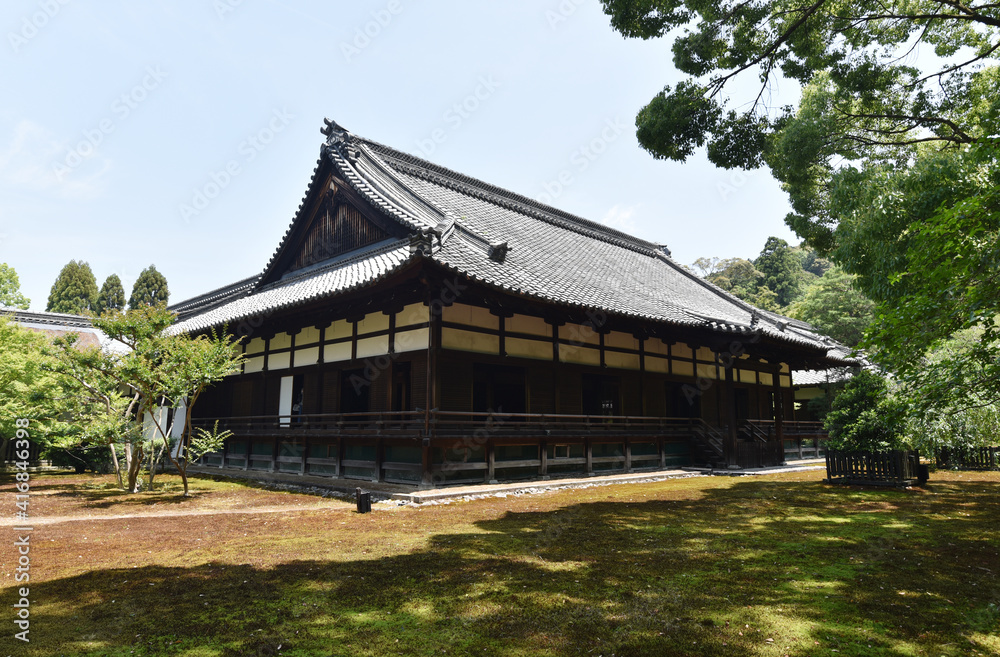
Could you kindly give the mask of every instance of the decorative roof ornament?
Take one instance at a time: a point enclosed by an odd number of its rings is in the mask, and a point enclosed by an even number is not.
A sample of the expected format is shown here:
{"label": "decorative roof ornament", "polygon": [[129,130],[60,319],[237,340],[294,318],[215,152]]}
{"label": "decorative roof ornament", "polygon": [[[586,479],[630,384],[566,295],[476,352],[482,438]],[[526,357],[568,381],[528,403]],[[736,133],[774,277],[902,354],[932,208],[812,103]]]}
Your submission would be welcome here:
{"label": "decorative roof ornament", "polygon": [[321,133],[328,138],[328,144],[334,144],[346,142],[351,133],[334,121],[324,117],[324,126],[321,130]]}
{"label": "decorative roof ornament", "polygon": [[409,247],[411,255],[418,255],[430,257],[433,253],[434,238],[436,237],[440,240],[440,235],[435,229],[427,227],[411,234]]}
{"label": "decorative roof ornament", "polygon": [[505,259],[507,254],[511,249],[507,241],[502,242],[490,243],[488,249],[488,257],[495,262],[502,264]]}
{"label": "decorative roof ornament", "polygon": [[754,309],[751,314],[751,318],[750,329],[757,329],[759,326],[761,318],[760,314]]}

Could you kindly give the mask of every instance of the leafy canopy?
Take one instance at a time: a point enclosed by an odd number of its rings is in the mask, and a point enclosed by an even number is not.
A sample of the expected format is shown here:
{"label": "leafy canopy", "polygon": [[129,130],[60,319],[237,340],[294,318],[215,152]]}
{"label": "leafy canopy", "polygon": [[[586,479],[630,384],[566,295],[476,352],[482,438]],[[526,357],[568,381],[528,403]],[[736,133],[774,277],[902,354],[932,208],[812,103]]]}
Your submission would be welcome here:
{"label": "leafy canopy", "polygon": [[803,297],[789,307],[788,312],[791,317],[805,321],[815,327],[822,333],[849,347],[857,347],[863,338],[865,330],[872,324],[874,303],[853,285],[854,277],[838,268],[831,268],[806,289]]}
{"label": "leafy canopy", "polygon": [[166,305],[169,295],[168,285],[165,277],[157,271],[154,265],[150,266],[142,271],[133,286],[128,303],[130,308],[137,309],[143,306],[155,306],[159,304]]}
{"label": "leafy canopy", "polygon": [[25,418],[44,426],[31,433],[35,439],[41,440],[59,433],[59,420],[62,409],[58,402],[63,395],[59,380],[46,368],[49,362],[45,352],[47,342],[44,334],[25,329],[9,321],[4,317],[0,317],[0,388],[3,392],[0,396],[0,434],[7,439],[14,434],[16,419]]}
{"label": "leafy canopy", "polygon": [[901,448],[904,434],[905,405],[891,395],[888,381],[883,377],[869,370],[862,370],[850,379],[833,402],[830,410],[825,419],[825,426],[829,434],[829,448],[850,451],[882,451]]}
{"label": "leafy canopy", "polygon": [[65,265],[58,276],[51,289],[46,308],[49,312],[65,313],[79,315],[94,308],[98,295],[98,291],[95,277],[88,263],[74,260]]}
{"label": "leafy canopy", "polygon": [[0,263],[0,306],[12,307],[27,310],[30,306],[30,299],[26,298],[21,292],[19,278],[15,270],[5,263]]}
{"label": "leafy canopy", "polygon": [[94,310],[95,314],[100,315],[110,311],[122,311],[125,307],[125,295],[121,280],[117,274],[111,274],[104,282],[98,295]]}
{"label": "leafy canopy", "polygon": [[796,299],[800,293],[799,274],[802,268],[802,263],[785,240],[774,237],[769,237],[763,249],[758,257],[754,262],[754,266],[762,275],[761,283],[775,293],[777,303],[781,306],[786,306]]}
{"label": "leafy canopy", "polygon": [[195,336],[169,331],[174,316],[162,305],[136,307],[123,314],[109,314],[93,320],[94,324],[109,336],[127,345],[131,351],[110,362],[95,363],[93,369],[104,372],[118,383],[125,397],[138,400],[132,411],[140,418],[151,412],[154,418],[153,427],[155,439],[163,443],[169,460],[182,477],[185,497],[188,493],[186,470],[191,458],[175,457],[171,448],[172,426],[166,426],[156,419],[160,415],[153,412],[158,406],[183,411],[175,414],[175,421],[185,422],[179,453],[189,455],[214,450],[225,437],[216,431],[193,433],[190,424],[191,412],[202,392],[215,382],[238,371],[243,358],[232,336],[201,335]]}
{"label": "leafy canopy", "polygon": [[[684,160],[703,144],[712,163],[728,168],[757,168],[766,163],[791,195],[793,211],[786,219],[799,235],[824,252],[832,247],[836,219],[824,204],[833,173],[841,161],[906,161],[914,144],[970,145],[989,132],[988,125],[998,114],[997,69],[982,66],[993,62],[1000,47],[1000,4],[941,0],[889,0],[877,3],[842,0],[763,0],[758,2],[685,0],[601,0],[614,28],[627,37],[651,39],[680,29],[672,47],[674,65],[690,77],[656,95],[636,116],[639,143],[656,158]],[[799,108],[769,106],[769,90],[783,77],[804,87]],[[726,107],[725,88],[740,75],[758,78],[759,94],[740,100],[735,109]]]}
{"label": "leafy canopy", "polygon": [[[1000,150],[986,142],[966,149],[942,151],[921,148],[908,168],[870,167],[864,170],[845,169],[843,191],[835,200],[845,216],[836,230],[839,243],[835,255],[858,273],[857,286],[877,302],[871,333],[866,344],[873,357],[916,386],[927,386],[928,399],[935,397],[950,404],[955,395],[984,394],[1000,401],[1000,332],[997,327],[1000,296]],[[934,353],[964,331],[973,331],[976,338],[963,349]],[[951,387],[941,387],[943,380],[952,382]]]}

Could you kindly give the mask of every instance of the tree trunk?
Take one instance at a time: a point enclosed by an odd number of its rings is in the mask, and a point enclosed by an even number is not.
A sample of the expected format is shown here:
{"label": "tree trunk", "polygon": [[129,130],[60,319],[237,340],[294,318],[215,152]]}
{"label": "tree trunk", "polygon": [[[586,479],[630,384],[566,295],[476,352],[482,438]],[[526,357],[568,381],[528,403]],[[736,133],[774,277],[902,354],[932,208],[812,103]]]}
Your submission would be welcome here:
{"label": "tree trunk", "polygon": [[139,492],[137,489],[137,481],[141,468],[143,457],[143,449],[141,444],[129,443],[126,446],[126,451],[128,474],[128,492],[133,493]]}
{"label": "tree trunk", "polygon": [[189,496],[188,483],[186,472],[187,461],[185,459],[183,467],[180,462],[183,458],[183,441],[182,441],[178,451],[178,458],[175,460],[169,445],[168,439],[164,435],[164,440],[166,447],[167,456],[169,461],[177,470],[182,480],[183,488],[184,489],[183,496],[185,497]]}
{"label": "tree trunk", "polygon": [[164,449],[161,445],[158,452],[152,444],[151,444],[149,472],[149,489],[152,491],[155,474],[157,473],[161,463]]}
{"label": "tree trunk", "polygon": [[109,444],[109,448],[111,452],[112,461],[117,479],[119,488],[123,488],[123,480],[121,471],[121,467],[117,457],[116,448],[115,444],[113,442]]}

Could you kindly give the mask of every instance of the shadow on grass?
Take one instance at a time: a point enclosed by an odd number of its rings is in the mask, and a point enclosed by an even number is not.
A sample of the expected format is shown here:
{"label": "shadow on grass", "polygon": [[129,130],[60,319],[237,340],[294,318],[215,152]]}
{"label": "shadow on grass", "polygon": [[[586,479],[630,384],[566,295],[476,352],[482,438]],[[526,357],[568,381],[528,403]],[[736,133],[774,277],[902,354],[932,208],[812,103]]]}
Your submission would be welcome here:
{"label": "shadow on grass", "polygon": [[[426,549],[377,559],[342,554],[330,559],[302,559],[266,568],[215,563],[186,568],[106,569],[33,586],[32,626],[41,628],[31,654],[61,654],[336,655],[439,654],[514,655],[827,655],[958,655],[991,654],[987,636],[998,627],[997,485],[936,483],[921,491],[844,489],[813,483],[748,480],[706,490],[698,499],[586,502],[544,512],[513,512],[432,537]],[[461,526],[462,506],[447,509]]]}

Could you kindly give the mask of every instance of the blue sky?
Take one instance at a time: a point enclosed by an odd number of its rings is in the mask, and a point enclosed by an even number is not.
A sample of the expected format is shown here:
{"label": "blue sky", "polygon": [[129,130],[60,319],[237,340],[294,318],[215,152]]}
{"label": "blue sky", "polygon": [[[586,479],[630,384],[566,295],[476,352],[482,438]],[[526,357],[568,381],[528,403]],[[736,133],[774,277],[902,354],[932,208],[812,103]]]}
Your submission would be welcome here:
{"label": "blue sky", "polygon": [[329,117],[355,133],[650,240],[668,244],[677,260],[688,264],[699,256],[754,257],[770,234],[798,242],[783,223],[788,201],[767,171],[735,172],[716,169],[700,153],[685,164],[656,161],[638,146],[634,133],[634,114],[666,84],[676,82],[668,41],[627,41],[613,31],[597,0],[508,0],[504,2],[225,0],[87,3],[82,0],[6,0],[0,10],[0,71],[4,100],[0,107],[0,260],[15,268],[34,310],[42,310],[61,266],[73,258],[89,262],[100,284],[112,272],[122,277],[127,293],[141,270],[153,263],[168,279],[173,303],[261,271],[275,249],[303,195],[319,153],[323,117]]}

